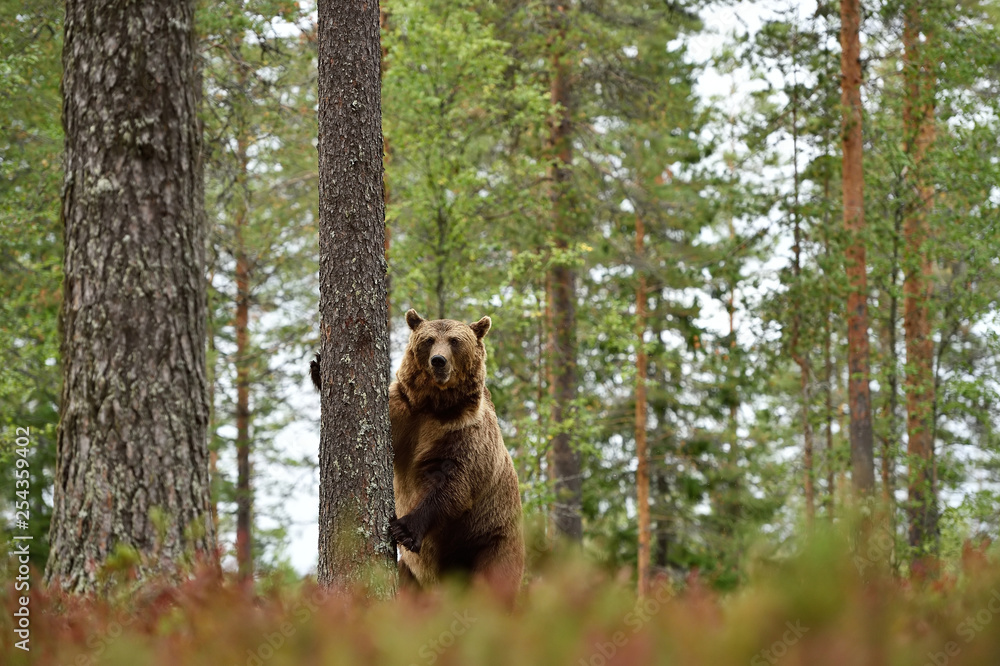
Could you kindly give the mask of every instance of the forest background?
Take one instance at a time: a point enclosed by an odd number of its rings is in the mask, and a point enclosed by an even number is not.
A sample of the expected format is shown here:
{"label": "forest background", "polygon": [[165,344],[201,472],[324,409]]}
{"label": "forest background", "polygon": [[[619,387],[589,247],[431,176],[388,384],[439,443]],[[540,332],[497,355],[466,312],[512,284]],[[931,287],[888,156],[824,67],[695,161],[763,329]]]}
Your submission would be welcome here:
{"label": "forest background", "polygon": [[[845,272],[845,253],[860,238],[866,249],[875,487],[890,511],[890,566],[901,574],[926,553],[955,564],[966,540],[998,537],[997,297],[1000,292],[997,26],[1000,8],[995,2],[919,3],[884,2],[865,6],[862,19],[864,231],[851,235],[842,224],[840,10],[836,3],[663,4],[614,1],[574,4],[554,27],[544,7],[512,0],[390,0],[383,4],[383,106],[391,323],[396,356],[406,342],[402,312],[472,321],[490,314],[488,381],[519,476],[528,522],[556,514],[568,520],[552,528],[581,541],[588,556],[612,570],[636,564],[642,535],[647,537],[652,569],[680,578],[694,570],[721,591],[738,587],[756,563],[778,560],[800,547],[806,526],[843,515],[852,492],[847,312],[853,286]],[[315,517],[315,453],[318,406],[304,380],[318,325],[315,18],[309,6],[278,0],[200,3],[197,27],[202,73],[209,302],[210,436],[214,513],[229,567],[292,576],[309,569],[316,538],[295,529]],[[5,432],[28,425],[33,433],[31,501],[37,567],[44,567],[52,498],[60,377],[62,127],[60,117],[62,2],[0,2],[0,411]],[[648,464],[648,534],[640,535],[636,477],[640,458]],[[909,329],[924,303],[927,347],[910,347]],[[6,513],[14,495],[13,465],[0,470],[0,501]],[[241,529],[253,550],[241,555],[236,546]],[[930,450],[912,447],[913,434],[930,438]],[[919,358],[929,363],[929,379],[920,380]]]}

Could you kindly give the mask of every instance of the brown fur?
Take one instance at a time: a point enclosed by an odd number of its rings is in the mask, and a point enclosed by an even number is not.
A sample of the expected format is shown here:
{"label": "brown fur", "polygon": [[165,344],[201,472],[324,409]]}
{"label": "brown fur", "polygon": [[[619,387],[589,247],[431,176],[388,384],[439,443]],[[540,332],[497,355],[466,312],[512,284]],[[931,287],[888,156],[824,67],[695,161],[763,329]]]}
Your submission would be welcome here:
{"label": "brown fur", "polygon": [[[482,340],[492,324],[487,316],[472,325],[450,320],[424,321],[412,309],[405,315],[412,332],[401,367],[389,392],[394,458],[394,488],[397,519],[391,522],[392,533],[401,547],[400,580],[414,579],[421,587],[433,584],[445,575],[460,574],[484,581],[511,603],[518,590],[523,573],[524,552],[519,487],[511,458],[503,442],[490,394],[485,385],[485,349]],[[440,367],[435,367],[431,361],[435,356]]]}

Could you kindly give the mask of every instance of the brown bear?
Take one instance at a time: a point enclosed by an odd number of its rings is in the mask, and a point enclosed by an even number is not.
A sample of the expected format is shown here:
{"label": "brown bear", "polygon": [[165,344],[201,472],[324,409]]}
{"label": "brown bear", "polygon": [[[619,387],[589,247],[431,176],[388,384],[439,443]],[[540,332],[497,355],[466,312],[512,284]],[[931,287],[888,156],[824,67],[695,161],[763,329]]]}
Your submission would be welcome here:
{"label": "brown bear", "polygon": [[[396,517],[390,523],[391,534],[402,548],[399,563],[401,584],[427,586],[450,574],[464,575],[485,582],[509,604],[513,602],[523,577],[524,547],[519,487],[512,460],[505,446],[485,378],[486,351],[482,340],[492,325],[488,316],[470,325],[452,320],[425,321],[412,309],[405,316],[412,333],[397,377],[388,390],[394,459],[394,486]],[[319,386],[318,364],[313,361],[313,381]]]}

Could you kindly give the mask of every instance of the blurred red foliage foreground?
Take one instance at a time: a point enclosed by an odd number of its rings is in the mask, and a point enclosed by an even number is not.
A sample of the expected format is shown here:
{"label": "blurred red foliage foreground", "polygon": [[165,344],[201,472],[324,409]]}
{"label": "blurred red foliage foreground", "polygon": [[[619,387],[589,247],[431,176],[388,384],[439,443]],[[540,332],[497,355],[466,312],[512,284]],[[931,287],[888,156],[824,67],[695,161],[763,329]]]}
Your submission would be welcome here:
{"label": "blurred red foliage foreground", "polygon": [[476,590],[448,587],[418,596],[403,594],[388,600],[368,600],[363,593],[335,593],[308,582],[257,581],[254,588],[212,573],[196,574],[180,585],[129,581],[118,584],[102,598],[69,596],[33,583],[27,607],[30,640],[26,645],[17,631],[25,612],[10,569],[0,591],[0,664],[32,664],[126,666],[149,664],[197,666],[296,666],[350,664],[483,664],[596,666],[623,664],[835,666],[854,665],[947,666],[1000,664],[1000,567],[994,550],[968,548],[962,562],[941,572],[935,579],[917,583],[880,573],[878,564],[852,556],[833,539],[818,539],[806,551],[786,561],[757,566],[747,586],[722,596],[708,590],[693,577],[679,583],[660,578],[649,595],[637,600],[628,574],[617,578],[575,559],[552,558],[533,573],[513,614]]}

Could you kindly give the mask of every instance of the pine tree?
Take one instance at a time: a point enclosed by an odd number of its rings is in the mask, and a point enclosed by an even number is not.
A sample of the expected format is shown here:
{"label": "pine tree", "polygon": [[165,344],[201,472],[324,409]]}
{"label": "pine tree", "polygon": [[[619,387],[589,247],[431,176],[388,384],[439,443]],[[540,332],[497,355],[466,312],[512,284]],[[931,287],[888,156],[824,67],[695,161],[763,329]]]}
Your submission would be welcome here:
{"label": "pine tree", "polygon": [[62,214],[65,224],[63,380],[51,549],[45,577],[69,590],[82,591],[95,585],[102,564],[115,548],[135,548],[146,571],[177,573],[191,554],[214,558],[215,537],[209,513],[205,347],[204,220],[200,129],[197,116],[200,93],[193,37],[194,5],[190,2],[164,4],[152,2],[96,7],[93,2],[73,0],[66,5],[64,56],[65,183]]}
{"label": "pine tree", "polygon": [[842,174],[844,226],[849,235],[849,244],[846,249],[845,266],[850,290],[847,297],[849,397],[852,482],[857,492],[870,495],[874,489],[873,435],[869,378],[868,299],[864,229],[864,179],[863,166],[861,85],[863,81],[860,44],[860,4],[858,0],[841,0],[841,52],[843,123],[843,161]]}
{"label": "pine tree", "polygon": [[0,506],[13,515],[13,501],[28,501],[30,518],[28,532],[32,537],[31,558],[33,566],[43,570],[49,551],[48,536],[52,511],[50,498],[54,480],[60,380],[58,315],[61,303],[62,250],[59,208],[62,145],[60,85],[63,6],[58,2],[39,2],[27,7],[22,2],[0,2],[0,69],[5,73],[0,82],[0,436],[6,442],[15,442],[15,427],[28,428],[30,435],[28,492],[15,476],[15,464],[0,464]]}
{"label": "pine tree", "polygon": [[908,486],[909,544],[919,552],[933,548],[937,533],[936,516],[937,509],[933,470],[934,446],[931,420],[934,400],[933,347],[929,317],[932,268],[929,252],[929,211],[933,207],[934,187],[930,180],[929,150],[935,138],[934,94],[935,82],[933,62],[926,53],[935,31],[924,18],[922,6],[911,2],[904,10],[903,42],[905,51],[903,69],[905,88],[903,116],[904,148],[911,163],[906,173],[911,192],[903,226],[904,250],[904,321],[907,367],[906,379],[909,480]]}
{"label": "pine tree", "polygon": [[[315,343],[314,326],[304,314],[315,310],[316,263],[313,239],[316,229],[314,206],[317,172],[312,142],[315,137],[315,34],[291,5],[245,7],[226,2],[203,5],[201,22],[206,102],[207,205],[210,223],[208,244],[210,323],[209,327],[210,371],[213,406],[210,428],[216,501],[236,503],[236,559],[242,576],[277,564],[272,558],[280,549],[281,530],[268,532],[261,524],[264,517],[284,526],[292,519],[278,507],[257,506],[256,498],[276,469],[307,464],[275,450],[272,438],[294,417],[286,392],[290,383],[301,383],[302,358]],[[235,448],[236,484],[229,482],[227,470],[217,467],[220,453],[225,464]],[[287,37],[275,37],[275,25],[296,24],[297,30]],[[223,530],[229,532],[229,520],[223,515]],[[235,439],[224,436],[234,428]]]}
{"label": "pine tree", "polygon": [[393,514],[392,453],[388,409],[389,346],[386,307],[386,275],[380,77],[379,15],[377,2],[366,6],[326,1],[319,4],[319,205],[322,414],[320,445],[320,529],[318,579],[325,585],[345,585],[362,581],[370,567],[394,563],[394,545],[389,541],[388,523]]}

